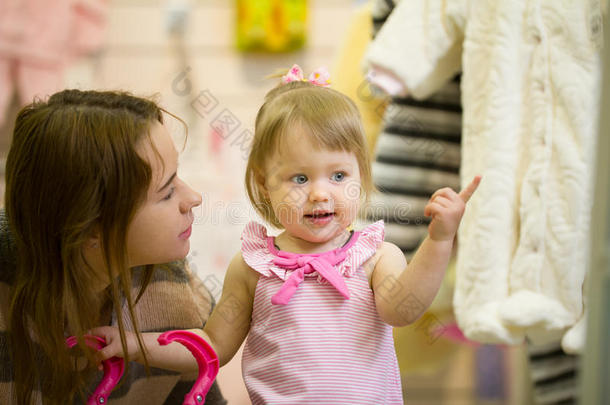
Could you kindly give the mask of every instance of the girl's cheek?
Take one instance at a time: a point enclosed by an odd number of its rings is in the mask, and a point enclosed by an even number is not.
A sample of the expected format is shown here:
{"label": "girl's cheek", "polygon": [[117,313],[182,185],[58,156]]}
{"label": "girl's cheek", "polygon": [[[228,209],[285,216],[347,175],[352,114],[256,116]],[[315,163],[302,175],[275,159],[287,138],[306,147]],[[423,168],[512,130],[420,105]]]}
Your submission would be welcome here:
{"label": "girl's cheek", "polygon": [[265,185],[269,192],[274,192],[286,187],[286,185],[282,178],[278,176],[267,176],[265,180]]}

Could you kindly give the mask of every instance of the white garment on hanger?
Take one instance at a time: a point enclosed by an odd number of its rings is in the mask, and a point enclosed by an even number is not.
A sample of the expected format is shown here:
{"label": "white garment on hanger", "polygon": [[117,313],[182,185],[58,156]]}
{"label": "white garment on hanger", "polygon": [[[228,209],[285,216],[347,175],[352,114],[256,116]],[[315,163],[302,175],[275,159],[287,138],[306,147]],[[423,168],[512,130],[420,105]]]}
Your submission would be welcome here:
{"label": "white garment on hanger", "polygon": [[[466,186],[476,174],[483,174],[483,181],[470,201],[459,230],[457,276],[454,303],[458,323],[468,338],[489,343],[520,343],[527,336],[539,343],[558,339],[583,317],[583,283],[588,263],[590,213],[592,202],[592,177],[600,85],[601,9],[599,1],[559,2],[548,0],[491,1],[487,0],[412,0],[399,2],[365,56],[365,66],[384,69],[401,79],[409,93],[416,98],[425,98],[458,71],[463,70],[462,83],[463,127],[461,181]],[[582,340],[575,337],[570,333],[570,343],[579,345]]]}

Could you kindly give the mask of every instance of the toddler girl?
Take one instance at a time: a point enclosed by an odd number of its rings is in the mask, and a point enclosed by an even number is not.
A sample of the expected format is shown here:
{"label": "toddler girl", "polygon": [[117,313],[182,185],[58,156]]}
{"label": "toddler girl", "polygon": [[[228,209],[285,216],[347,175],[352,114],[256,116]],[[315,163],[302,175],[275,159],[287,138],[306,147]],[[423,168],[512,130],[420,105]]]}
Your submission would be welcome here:
{"label": "toddler girl", "polygon": [[[295,65],[283,79],[284,84],[270,91],[256,118],[255,133],[246,172],[246,187],[251,202],[264,220],[283,231],[276,237],[269,236],[264,225],[252,221],[243,230],[241,247],[228,268],[220,301],[207,322],[203,335],[214,348],[222,365],[230,360],[247,337],[243,354],[243,377],[253,404],[331,403],[336,404],[402,404],[402,393],[400,375],[393,345],[392,327],[411,324],[428,308],[438,290],[451,254],[453,242],[466,203],[479,184],[480,176],[459,194],[448,188],[435,191],[424,211],[432,217],[427,237],[408,266],[402,252],[394,245],[383,241],[384,225],[382,220],[357,231],[349,229],[361,204],[373,189],[370,163],[358,110],[348,97],[327,87],[324,75],[312,75],[309,81],[301,80],[301,70]],[[144,339],[150,365],[184,371],[197,368],[192,356],[180,345],[158,346],[155,334],[145,334]],[[123,354],[115,336],[107,327],[96,330],[110,343],[103,351],[103,358]],[[139,359],[139,346],[129,343],[130,355]]]}

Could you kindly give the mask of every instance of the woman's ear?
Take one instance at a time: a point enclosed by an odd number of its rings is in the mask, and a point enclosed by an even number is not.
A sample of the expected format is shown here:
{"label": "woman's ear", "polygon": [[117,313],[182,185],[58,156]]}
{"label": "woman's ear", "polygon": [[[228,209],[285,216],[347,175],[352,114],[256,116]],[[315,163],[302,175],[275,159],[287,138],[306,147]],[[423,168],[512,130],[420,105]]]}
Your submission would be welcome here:
{"label": "woman's ear", "polygon": [[86,243],[86,246],[90,248],[98,248],[100,247],[99,238],[95,237],[96,238],[92,237],[91,239],[90,237]]}
{"label": "woman's ear", "polygon": [[84,245],[85,247],[90,248],[99,249],[101,245],[101,234],[97,228],[96,226],[96,228],[92,230]]}

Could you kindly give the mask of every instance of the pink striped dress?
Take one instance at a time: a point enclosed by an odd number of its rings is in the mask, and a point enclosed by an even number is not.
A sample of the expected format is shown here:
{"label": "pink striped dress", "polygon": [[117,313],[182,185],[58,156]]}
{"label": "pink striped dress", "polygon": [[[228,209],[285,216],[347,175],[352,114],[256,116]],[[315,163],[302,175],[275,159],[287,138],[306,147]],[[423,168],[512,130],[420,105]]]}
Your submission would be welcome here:
{"label": "pink striped dress", "polygon": [[243,377],[253,404],[403,404],[400,375],[393,342],[392,327],[382,321],[378,315],[368,278],[362,266],[374,253],[383,240],[384,230],[383,222],[379,221],[352,235],[350,239],[343,247],[320,254],[295,254],[279,251],[263,225],[253,222],[248,224],[242,234],[242,254],[246,263],[260,274],[255,293],[251,326],[244,350],[242,364]]}

